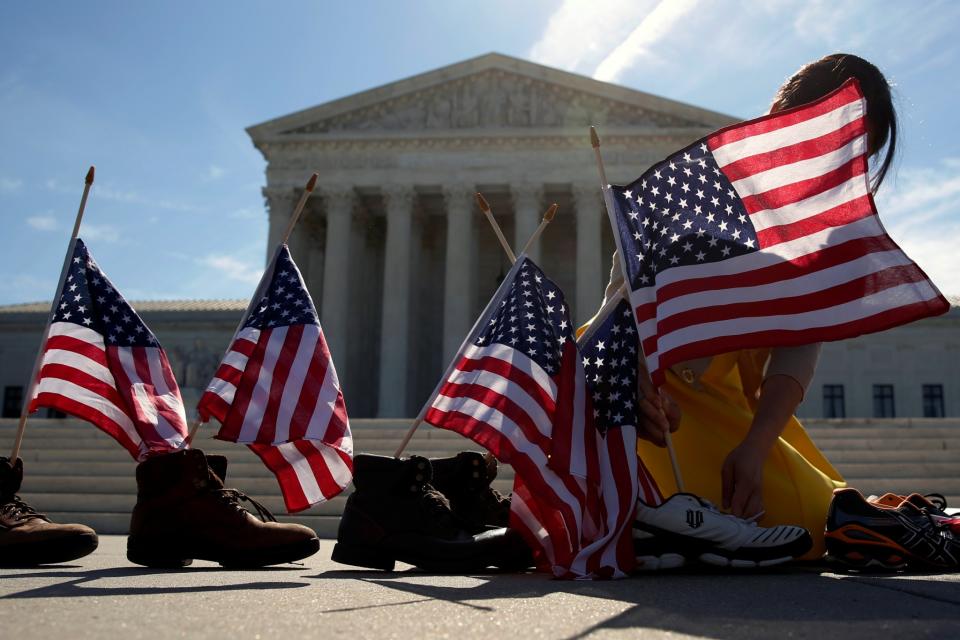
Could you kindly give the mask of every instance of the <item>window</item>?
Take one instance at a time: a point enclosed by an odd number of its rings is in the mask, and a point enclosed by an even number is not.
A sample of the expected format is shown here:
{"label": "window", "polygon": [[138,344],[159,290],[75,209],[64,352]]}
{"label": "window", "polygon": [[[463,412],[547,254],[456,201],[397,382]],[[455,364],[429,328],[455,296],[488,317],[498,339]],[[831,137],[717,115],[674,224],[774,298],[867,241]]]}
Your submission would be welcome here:
{"label": "window", "polygon": [[943,388],[943,384],[923,384],[922,389],[923,417],[937,418],[945,416]]}
{"label": "window", "polygon": [[825,384],[823,387],[823,414],[825,418],[845,418],[845,409],[844,386],[841,384]]}
{"label": "window", "polygon": [[2,417],[7,418],[14,418],[19,417],[22,408],[23,390],[23,386],[6,386],[4,390]]}
{"label": "window", "polygon": [[875,384],[873,387],[873,405],[874,407],[873,416],[879,418],[890,418],[895,417],[894,390],[893,385],[887,384]]}

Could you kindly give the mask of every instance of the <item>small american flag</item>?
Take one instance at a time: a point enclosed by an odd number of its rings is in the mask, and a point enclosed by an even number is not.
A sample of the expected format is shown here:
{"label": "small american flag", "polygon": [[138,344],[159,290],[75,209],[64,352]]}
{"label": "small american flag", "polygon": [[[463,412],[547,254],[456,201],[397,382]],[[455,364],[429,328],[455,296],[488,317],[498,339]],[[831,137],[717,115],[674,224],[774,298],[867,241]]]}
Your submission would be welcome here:
{"label": "small american flag", "polygon": [[216,373],[199,402],[198,411],[203,421],[215,417],[222,425],[216,438],[248,444],[278,478],[288,511],[295,512],[337,496],[352,480],[352,439],[344,401],[334,366],[312,301],[287,247],[282,245],[270,266],[241,326]]}
{"label": "small american flag", "polygon": [[866,151],[866,103],[855,79],[816,102],[722,129],[652,167],[633,183],[604,190],[648,366],[656,384],[662,384],[667,367],[682,361],[747,348],[796,345],[847,338],[881,330],[947,311],[949,304],[923,272],[896,245],[880,223],[869,185]]}
{"label": "small american flag", "polygon": [[629,574],[635,563],[632,539],[632,522],[638,497],[655,506],[663,501],[655,480],[637,455],[638,399],[638,375],[639,343],[629,302],[620,296],[607,302],[579,341],[580,349],[594,426],[596,430],[599,474],[595,487],[601,507],[599,536],[579,552],[573,566],[573,574],[603,577],[620,577]]}
{"label": "small american flag", "polygon": [[512,465],[516,473],[511,508],[511,525],[520,531],[533,549],[540,568],[563,577],[595,577],[601,572],[599,548],[605,549],[603,519],[606,511],[599,489],[603,463],[598,456],[598,433],[593,426],[582,363],[571,329],[568,309],[561,291],[526,256],[520,256],[462,347],[452,371],[442,383],[425,416],[425,422],[463,434],[491,451],[501,462]]}
{"label": "small american flag", "polygon": [[89,421],[113,437],[138,461],[152,454],[175,450],[182,447],[187,434],[185,413],[179,389],[166,356],[155,336],[116,289],[91,256],[82,240],[75,241],[66,278],[55,302],[36,388],[29,407],[31,412],[41,407],[49,407]]}

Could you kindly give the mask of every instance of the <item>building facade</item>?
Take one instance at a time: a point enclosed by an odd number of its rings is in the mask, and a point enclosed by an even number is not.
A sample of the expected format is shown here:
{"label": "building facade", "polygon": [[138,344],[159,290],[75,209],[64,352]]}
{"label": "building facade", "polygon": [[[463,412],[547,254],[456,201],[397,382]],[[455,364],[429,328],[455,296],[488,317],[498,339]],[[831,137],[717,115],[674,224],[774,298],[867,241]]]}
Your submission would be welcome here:
{"label": "building facade", "polygon": [[[399,417],[415,415],[510,265],[474,202],[474,193],[483,192],[511,244],[522,248],[552,201],[560,210],[530,254],[565,292],[575,321],[584,322],[597,310],[609,272],[614,245],[603,203],[587,126],[598,126],[609,180],[625,183],[668,154],[735,119],[725,115],[501,55],[489,54],[259,124],[247,131],[267,162],[264,193],[269,216],[268,259],[283,233],[309,174],[317,170],[321,180],[288,244],[317,306],[352,417]],[[960,312],[956,307],[948,315],[879,334],[825,346],[818,373],[801,408],[800,415],[849,417],[891,413],[896,416],[960,415]],[[166,348],[189,406],[209,379],[234,330],[247,301],[134,302]],[[48,304],[0,306],[0,382],[5,394],[4,414],[17,412]]]}

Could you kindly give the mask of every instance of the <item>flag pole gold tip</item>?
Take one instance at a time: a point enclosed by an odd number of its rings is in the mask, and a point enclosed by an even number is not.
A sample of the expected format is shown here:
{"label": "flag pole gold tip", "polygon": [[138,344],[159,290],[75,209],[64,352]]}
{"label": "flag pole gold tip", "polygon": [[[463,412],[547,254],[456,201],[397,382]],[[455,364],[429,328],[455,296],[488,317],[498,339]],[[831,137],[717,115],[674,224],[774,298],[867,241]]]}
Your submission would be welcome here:
{"label": "flag pole gold tip", "polygon": [[95,166],[91,165],[85,178],[85,184],[90,185],[94,182],[95,174]]}
{"label": "flag pole gold tip", "polygon": [[544,216],[544,220],[548,222],[552,221],[558,209],[558,203],[553,203],[546,212]]}
{"label": "flag pole gold tip", "polygon": [[314,172],[310,178],[306,186],[306,192],[312,192],[315,188],[319,175],[317,172]]}
{"label": "flag pole gold tip", "polygon": [[490,207],[488,203],[484,197],[480,192],[475,193],[475,197],[478,207],[485,213],[490,212]]}
{"label": "flag pole gold tip", "polygon": [[590,125],[590,134],[591,144],[593,148],[599,148],[600,144],[599,136],[595,127]]}

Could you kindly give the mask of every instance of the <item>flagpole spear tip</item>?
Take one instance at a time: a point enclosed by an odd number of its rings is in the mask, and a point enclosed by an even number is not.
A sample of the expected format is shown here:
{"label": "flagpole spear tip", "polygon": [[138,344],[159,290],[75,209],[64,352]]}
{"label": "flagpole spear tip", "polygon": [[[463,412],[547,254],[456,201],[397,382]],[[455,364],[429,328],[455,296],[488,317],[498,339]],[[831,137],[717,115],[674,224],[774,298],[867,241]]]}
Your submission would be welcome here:
{"label": "flagpole spear tip", "polygon": [[486,213],[490,212],[490,207],[488,203],[484,197],[480,192],[475,193],[475,198],[478,206],[482,212]]}
{"label": "flagpole spear tip", "polygon": [[312,192],[315,188],[316,184],[319,177],[319,173],[314,172],[310,178],[306,186],[306,192]]}
{"label": "flagpole spear tip", "polygon": [[553,219],[558,209],[558,203],[553,203],[544,215],[544,220],[547,222],[551,222]]}
{"label": "flagpole spear tip", "polygon": [[591,125],[590,128],[590,135],[591,143],[592,147],[596,149],[600,147],[600,142],[599,137],[597,131],[595,127]]}
{"label": "flagpole spear tip", "polygon": [[85,180],[85,184],[90,185],[94,182],[95,174],[95,166],[91,165],[86,175]]}

